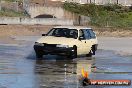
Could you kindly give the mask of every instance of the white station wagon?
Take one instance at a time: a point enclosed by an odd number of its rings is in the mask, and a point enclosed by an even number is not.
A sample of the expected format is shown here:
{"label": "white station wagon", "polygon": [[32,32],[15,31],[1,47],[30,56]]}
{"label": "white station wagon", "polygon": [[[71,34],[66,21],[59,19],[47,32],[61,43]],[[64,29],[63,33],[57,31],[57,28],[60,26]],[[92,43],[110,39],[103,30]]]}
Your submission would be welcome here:
{"label": "white station wagon", "polygon": [[36,57],[38,58],[42,58],[44,54],[45,55],[49,54],[54,55],[64,55],[68,57],[68,58],[72,58],[72,59],[77,57],[79,55],[85,55],[91,57],[93,55],[95,55],[95,51],[97,50],[97,44],[98,46],[97,39],[97,38],[94,32],[91,28],[80,26],[58,26],[53,28],[46,34],[42,34],[42,37],[35,42],[34,49],[36,53]]}

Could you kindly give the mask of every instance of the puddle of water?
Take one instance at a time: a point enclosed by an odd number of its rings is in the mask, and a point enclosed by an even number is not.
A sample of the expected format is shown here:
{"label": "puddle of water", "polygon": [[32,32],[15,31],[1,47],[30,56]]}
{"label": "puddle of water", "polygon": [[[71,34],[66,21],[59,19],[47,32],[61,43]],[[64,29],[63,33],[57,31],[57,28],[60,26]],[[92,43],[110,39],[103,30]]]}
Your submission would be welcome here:
{"label": "puddle of water", "polygon": [[84,67],[86,71],[91,72],[90,67],[91,69],[92,60],[37,60],[36,63],[35,68],[35,72],[40,82],[39,81],[40,86],[43,86],[49,88],[53,88],[51,87],[58,88],[74,88],[81,87],[81,86],[78,81],[80,79],[78,78],[81,74],[81,69]]}
{"label": "puddle of water", "polygon": [[[73,60],[67,60],[67,58],[49,55],[44,57],[42,60],[36,60],[34,51],[32,46],[34,42],[33,38],[31,43],[31,41],[26,44],[22,45],[12,46],[8,45],[4,46],[5,45],[0,45],[0,88],[4,87],[7,88],[82,88],[81,84],[79,83],[79,79],[81,74],[81,70],[84,66],[85,71],[89,72],[89,77],[92,79],[128,79],[132,80],[132,74],[129,72],[132,72],[131,66],[132,58],[132,57],[127,56],[121,56],[116,54],[112,51],[104,50],[98,50],[96,56],[91,59],[93,60],[89,60],[92,58],[83,57],[80,57]],[[131,88],[132,86],[123,86],[125,87],[117,86],[89,86],[85,88]],[[30,40],[30,38],[24,37],[28,39],[26,41]],[[98,69],[93,69],[96,67]],[[24,40],[23,38],[20,39]],[[90,68],[93,67],[92,69]]]}
{"label": "puddle of water", "polygon": [[[35,79],[36,79],[34,75],[33,66],[34,68],[34,61],[32,60],[26,59],[26,58],[32,50],[32,46],[31,45],[28,45],[24,46],[26,45],[20,46],[22,45],[14,46],[10,46],[10,45],[8,46],[0,45],[0,88],[5,88],[3,87],[8,88],[38,88],[37,85],[37,83]],[[29,44],[29,42],[27,43]]]}

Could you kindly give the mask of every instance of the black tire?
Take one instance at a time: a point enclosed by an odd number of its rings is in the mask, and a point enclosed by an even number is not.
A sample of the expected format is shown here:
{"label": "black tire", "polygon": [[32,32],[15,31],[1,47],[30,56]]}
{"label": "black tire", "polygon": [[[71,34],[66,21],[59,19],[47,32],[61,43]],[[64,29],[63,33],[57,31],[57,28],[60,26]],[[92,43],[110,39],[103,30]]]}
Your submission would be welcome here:
{"label": "black tire", "polygon": [[95,45],[93,45],[92,48],[92,55],[95,55],[95,51],[96,51]]}
{"label": "black tire", "polygon": [[91,56],[96,54],[95,53],[96,49],[95,51],[95,45],[93,45],[90,51],[86,56],[89,57],[93,57]]}
{"label": "black tire", "polygon": [[73,50],[74,50],[72,54],[67,57],[70,59],[78,58],[77,57],[77,47],[75,46],[73,46]]}
{"label": "black tire", "polygon": [[92,55],[92,50],[90,50],[90,52],[85,56],[88,57],[92,57],[93,53]]}
{"label": "black tire", "polygon": [[40,52],[36,52],[36,58],[42,58],[43,56],[44,55]]}

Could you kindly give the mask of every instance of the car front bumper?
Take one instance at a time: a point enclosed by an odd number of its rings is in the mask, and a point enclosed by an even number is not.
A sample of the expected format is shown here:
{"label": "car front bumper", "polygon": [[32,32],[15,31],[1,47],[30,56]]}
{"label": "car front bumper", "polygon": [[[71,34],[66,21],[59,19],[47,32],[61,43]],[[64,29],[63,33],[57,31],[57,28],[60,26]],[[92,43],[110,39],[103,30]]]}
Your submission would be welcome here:
{"label": "car front bumper", "polygon": [[45,55],[45,54],[58,55],[71,55],[74,51],[75,50],[71,47],[67,48],[57,47],[47,47],[38,45],[34,45],[34,49],[36,53],[39,53],[40,52]]}

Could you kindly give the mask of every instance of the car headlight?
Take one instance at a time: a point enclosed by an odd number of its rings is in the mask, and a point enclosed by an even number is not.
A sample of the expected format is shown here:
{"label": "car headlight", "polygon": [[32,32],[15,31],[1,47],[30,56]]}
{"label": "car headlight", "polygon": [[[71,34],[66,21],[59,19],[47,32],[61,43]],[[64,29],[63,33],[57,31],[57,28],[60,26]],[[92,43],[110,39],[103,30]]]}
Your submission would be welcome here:
{"label": "car headlight", "polygon": [[56,45],[56,47],[60,47],[69,48],[69,46],[67,45],[63,45],[60,44]]}
{"label": "car headlight", "polygon": [[42,43],[35,42],[35,45],[44,46],[44,44]]}

